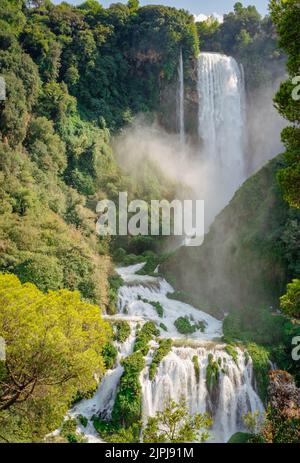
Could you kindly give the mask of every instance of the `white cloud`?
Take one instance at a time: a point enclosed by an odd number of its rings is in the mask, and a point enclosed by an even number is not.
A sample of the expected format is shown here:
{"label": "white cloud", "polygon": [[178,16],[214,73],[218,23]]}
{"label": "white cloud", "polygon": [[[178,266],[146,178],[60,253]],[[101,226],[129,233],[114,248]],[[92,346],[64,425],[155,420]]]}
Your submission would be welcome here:
{"label": "white cloud", "polygon": [[[209,15],[201,14],[197,15],[194,15],[195,19],[195,22],[199,22],[206,21],[208,19]],[[213,12],[210,16],[212,16],[216,19],[221,23],[223,22],[223,16],[224,15]]]}
{"label": "white cloud", "polygon": [[200,15],[194,15],[195,21],[195,22],[199,22],[206,21],[207,19],[207,15],[203,14],[198,14]]}

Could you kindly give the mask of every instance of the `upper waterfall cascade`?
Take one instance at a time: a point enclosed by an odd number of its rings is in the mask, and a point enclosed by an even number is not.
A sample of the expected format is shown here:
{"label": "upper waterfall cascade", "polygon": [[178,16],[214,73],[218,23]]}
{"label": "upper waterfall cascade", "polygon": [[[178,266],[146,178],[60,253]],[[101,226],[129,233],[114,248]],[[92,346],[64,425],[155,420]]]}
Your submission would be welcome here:
{"label": "upper waterfall cascade", "polygon": [[187,96],[182,52],[180,52],[178,70],[177,110],[178,130],[181,142],[181,147],[179,151],[187,163],[191,158],[199,160],[197,165],[193,164],[194,168],[198,174],[198,184],[193,184],[194,192],[209,205],[205,210],[206,230],[210,226],[217,215],[228,203],[232,198],[234,194],[247,178],[248,165],[246,161],[246,104],[244,74],[243,67],[232,57],[217,53],[204,52],[199,55],[197,65],[197,102],[198,108],[193,115],[189,112],[189,118],[194,117],[193,126],[197,127],[198,147],[193,143],[188,143],[191,138],[187,136],[185,106]]}
{"label": "upper waterfall cascade", "polygon": [[[255,382],[251,358],[241,349],[237,349],[237,358],[233,359],[226,351],[225,346],[220,340],[222,333],[222,322],[207,314],[185,303],[168,298],[168,294],[175,291],[162,277],[144,276],[136,274],[145,264],[138,264],[133,266],[117,269],[125,283],[119,290],[119,314],[109,319],[126,319],[131,327],[131,335],[124,344],[116,344],[119,353],[116,368],[108,371],[93,398],[79,403],[68,414],[74,417],[82,414],[91,420],[94,415],[100,415],[106,419],[110,419],[119,381],[123,372],[121,360],[133,352],[137,324],[141,325],[148,320],[156,322],[158,326],[162,321],[169,331],[161,330],[161,337],[173,338],[175,344],[171,351],[162,361],[153,380],[149,380],[149,367],[156,347],[154,343],[146,359],[146,367],[141,374],[140,378],[143,394],[143,422],[157,411],[162,409],[167,400],[171,398],[178,402],[182,396],[186,399],[191,413],[208,412],[213,416],[214,423],[211,433],[211,442],[226,442],[233,433],[244,430],[242,416],[250,411],[263,411],[263,405],[255,390]],[[189,337],[179,334],[174,326],[175,319],[181,316],[187,316],[196,322],[201,321],[205,323],[205,332],[198,331]],[[210,355],[220,366],[220,373],[217,387],[210,391],[206,381],[206,372]],[[90,442],[101,442],[90,420],[86,428],[79,425],[79,429]],[[164,310],[163,318],[159,318],[154,308],[147,301],[159,301]],[[193,361],[194,356],[198,357],[200,375],[197,379]]]}
{"label": "upper waterfall cascade", "polygon": [[234,58],[216,53],[201,53],[198,62],[198,94],[199,102],[198,125],[199,136],[202,143],[202,151],[204,160],[213,160],[216,167],[224,176],[229,170],[232,178],[233,169],[237,184],[232,187],[237,188],[245,179],[244,141],[245,121],[245,97],[243,71]]}
{"label": "upper waterfall cascade", "polygon": [[178,126],[180,137],[180,141],[182,145],[184,145],[186,140],[185,133],[185,120],[184,101],[185,97],[184,74],[184,70],[183,59],[182,48],[180,51],[178,70],[178,80],[179,82],[177,100],[177,112]]}

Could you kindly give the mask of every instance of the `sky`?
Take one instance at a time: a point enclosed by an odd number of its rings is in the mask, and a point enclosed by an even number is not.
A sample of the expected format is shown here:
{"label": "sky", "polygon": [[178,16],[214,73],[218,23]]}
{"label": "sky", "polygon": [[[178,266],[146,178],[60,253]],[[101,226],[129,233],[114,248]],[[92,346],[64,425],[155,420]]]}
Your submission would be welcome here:
{"label": "sky", "polygon": [[[150,1],[144,0],[140,0],[141,5],[154,4],[166,5],[189,10],[192,14],[198,15],[202,14],[209,15],[213,13],[219,15],[223,15],[223,14],[233,10],[233,5],[239,0],[157,0],[159,1],[151,0]],[[240,0],[244,6],[251,5],[255,5],[262,15],[266,15],[268,11],[267,7],[269,0]],[[112,3],[116,3],[121,0],[100,0],[101,4],[106,7]],[[74,4],[74,5],[83,3],[84,0],[66,0],[70,3]],[[61,3],[61,0],[52,0],[53,3]],[[120,3],[128,3],[124,0]]]}

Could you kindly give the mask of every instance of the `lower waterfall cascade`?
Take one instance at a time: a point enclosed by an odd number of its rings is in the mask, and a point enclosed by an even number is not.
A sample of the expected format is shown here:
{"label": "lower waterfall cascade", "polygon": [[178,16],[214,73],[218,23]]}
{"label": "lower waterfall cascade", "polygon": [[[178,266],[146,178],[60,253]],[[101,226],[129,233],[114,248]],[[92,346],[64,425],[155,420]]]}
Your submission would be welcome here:
{"label": "lower waterfall cascade", "polygon": [[[118,353],[116,367],[105,374],[93,398],[78,402],[70,411],[67,417],[85,416],[89,421],[87,426],[78,425],[78,431],[84,435],[88,442],[103,442],[93,427],[92,416],[100,416],[105,419],[110,419],[120,379],[124,370],[120,361],[133,352],[137,325],[141,325],[149,320],[159,325],[162,321],[169,331],[161,330],[160,338],[172,338],[174,344],[171,351],[159,364],[156,375],[152,381],[149,378],[149,367],[153,353],[151,348],[146,361],[146,366],[140,376],[143,397],[142,418],[144,423],[158,411],[163,409],[165,402],[170,398],[178,402],[184,397],[191,413],[210,413],[213,418],[213,426],[210,432],[210,442],[225,443],[234,433],[245,430],[243,423],[243,415],[249,412],[263,412],[263,404],[256,392],[252,360],[241,348],[236,348],[237,358],[233,358],[226,350],[226,345],[219,339],[222,335],[222,322],[209,315],[185,303],[167,298],[175,290],[161,277],[147,276],[135,274],[146,264],[139,264],[123,268],[118,268],[118,272],[125,284],[119,289],[119,314],[105,317],[111,320],[127,320],[131,328],[131,334],[123,344],[115,343]],[[173,322],[180,316],[188,316],[196,322],[205,322],[205,332],[198,331],[187,337],[177,332]],[[211,392],[207,386],[206,375],[209,356],[220,365],[221,370],[216,388]],[[145,300],[160,303],[164,310],[163,318],[159,318],[155,308]],[[193,359],[197,355],[200,375],[196,375]]]}

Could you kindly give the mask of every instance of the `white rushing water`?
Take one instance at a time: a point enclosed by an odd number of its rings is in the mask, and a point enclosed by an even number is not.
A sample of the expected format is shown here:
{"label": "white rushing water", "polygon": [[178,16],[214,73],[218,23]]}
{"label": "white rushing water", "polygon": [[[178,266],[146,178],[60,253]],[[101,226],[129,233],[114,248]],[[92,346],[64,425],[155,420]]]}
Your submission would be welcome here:
{"label": "white rushing water", "polygon": [[[211,432],[210,442],[226,442],[236,432],[245,430],[243,424],[243,415],[250,411],[263,411],[263,406],[254,389],[253,367],[250,359],[246,366],[246,359],[243,351],[237,348],[238,356],[236,363],[220,343],[213,346],[173,348],[171,352],[164,358],[159,367],[156,376],[153,381],[149,380],[147,368],[143,373],[142,380],[144,418],[154,415],[158,410],[162,410],[169,397],[178,402],[182,396],[186,399],[191,414],[209,412],[213,417],[214,424]],[[213,356],[214,361],[220,362],[220,375],[217,388],[209,392],[206,382],[206,374],[209,353]],[[200,373],[199,382],[196,376],[193,360],[195,356],[198,358]]]}
{"label": "white rushing water", "polygon": [[178,79],[179,83],[178,87],[177,104],[177,110],[178,128],[180,136],[180,141],[183,146],[185,143],[185,123],[184,100],[184,95],[185,91],[184,82],[184,74],[183,57],[182,50],[181,48],[179,57],[178,74]]}
{"label": "white rushing water", "polygon": [[[148,416],[153,416],[158,410],[162,410],[169,398],[174,399],[177,403],[183,396],[186,400],[191,413],[208,412],[213,416],[214,424],[210,434],[212,442],[226,442],[231,435],[238,431],[244,430],[242,416],[249,411],[263,410],[263,406],[255,390],[255,381],[253,375],[252,361],[241,349],[237,349],[238,355],[236,361],[226,352],[225,345],[219,340],[222,333],[222,322],[207,314],[187,304],[167,298],[175,290],[162,278],[135,274],[145,265],[139,264],[117,270],[125,282],[119,293],[119,314],[109,319],[123,319],[128,321],[131,327],[131,335],[124,344],[116,344],[119,353],[116,368],[108,371],[93,398],[79,403],[70,411],[69,416],[85,415],[89,420],[96,414],[106,419],[110,418],[119,383],[123,370],[120,361],[132,353],[135,339],[137,324],[141,325],[148,320],[154,321],[158,326],[162,323],[166,326],[168,331],[161,330],[161,337],[172,338],[175,344],[171,351],[160,363],[155,378],[151,381],[148,374],[148,369],[157,344],[152,342],[150,352],[146,359],[147,365],[140,377],[143,394],[143,420],[146,421]],[[205,332],[198,331],[188,337],[177,332],[173,322],[180,316],[187,316],[195,323],[199,321],[205,322]],[[219,377],[217,386],[210,392],[206,381],[206,372],[209,360],[209,353],[219,365]],[[78,430],[84,434],[89,442],[101,442],[90,420],[87,427],[78,426]],[[164,310],[162,319],[157,315],[156,311],[149,302],[159,302]],[[200,374],[197,378],[193,361],[194,356],[198,358]]]}
{"label": "white rushing water", "polygon": [[[126,283],[119,291],[119,311],[130,316],[138,316],[148,320],[152,320],[159,326],[161,322],[167,327],[167,331],[161,331],[161,337],[182,339],[187,337],[177,332],[174,321],[181,316],[186,316],[194,323],[203,321],[206,325],[204,334],[198,331],[188,337],[192,339],[200,341],[208,341],[222,336],[222,322],[207,314],[187,304],[169,298],[167,294],[172,294],[175,290],[164,279],[155,277],[136,275],[136,271],[140,270],[141,265],[140,264],[127,268],[119,268],[118,272]],[[163,318],[160,318],[155,308],[148,302],[158,302],[162,305],[164,312]]]}
{"label": "white rushing water", "polygon": [[246,174],[244,141],[245,133],[245,96],[243,70],[232,57],[216,53],[201,53],[198,62],[198,92],[199,104],[198,125],[199,135],[201,142],[201,160],[212,163],[212,168],[216,174],[216,185],[220,182],[224,185],[225,198],[227,202],[245,179]]}

